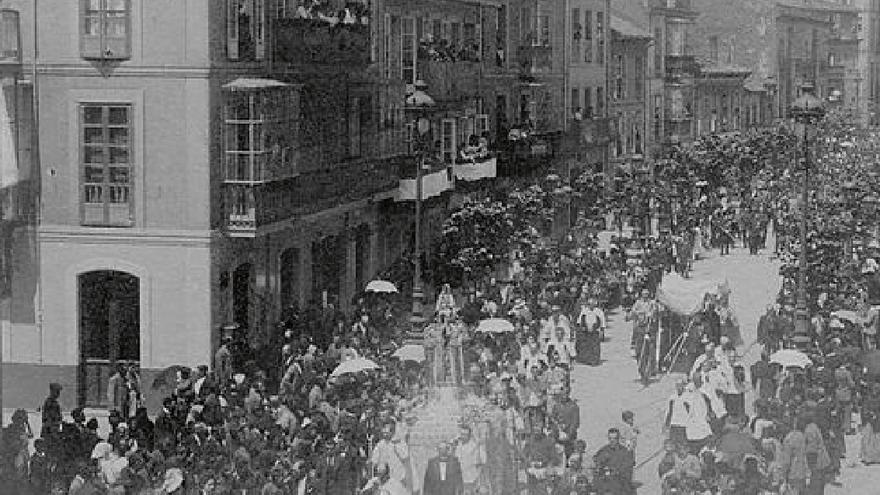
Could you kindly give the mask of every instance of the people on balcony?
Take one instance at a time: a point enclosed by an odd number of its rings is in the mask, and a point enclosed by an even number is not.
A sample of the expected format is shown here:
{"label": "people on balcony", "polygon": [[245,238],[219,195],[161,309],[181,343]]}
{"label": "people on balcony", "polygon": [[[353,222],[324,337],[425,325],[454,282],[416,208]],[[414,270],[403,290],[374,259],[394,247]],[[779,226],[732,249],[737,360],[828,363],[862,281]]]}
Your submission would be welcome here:
{"label": "people on balcony", "polygon": [[306,0],[297,7],[294,17],[297,19],[303,19],[316,20],[334,26],[340,25],[350,27],[369,25],[370,19],[370,14],[369,7],[362,1],[352,1],[342,2],[331,0]]}
{"label": "people on balcony", "polygon": [[488,148],[488,144],[487,133],[485,133],[480,138],[473,134],[470,135],[467,143],[460,145],[458,163],[476,163],[486,160],[490,155]]}
{"label": "people on balcony", "polygon": [[419,51],[419,57],[425,59],[434,61],[449,62],[465,61],[466,62],[480,62],[480,53],[479,46],[474,40],[468,40],[459,44],[454,43],[446,39],[435,40],[432,34],[427,33],[420,42]]}

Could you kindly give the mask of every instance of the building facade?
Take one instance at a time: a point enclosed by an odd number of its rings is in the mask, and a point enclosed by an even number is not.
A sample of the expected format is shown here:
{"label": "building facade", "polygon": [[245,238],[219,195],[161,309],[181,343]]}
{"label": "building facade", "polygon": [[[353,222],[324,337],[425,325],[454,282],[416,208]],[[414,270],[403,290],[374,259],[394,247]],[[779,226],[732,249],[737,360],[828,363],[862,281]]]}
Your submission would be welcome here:
{"label": "building facade", "polygon": [[814,87],[815,94],[833,106],[839,106],[859,115],[867,115],[867,98],[862,94],[863,82],[863,65],[860,59],[860,46],[862,39],[859,8],[852,2],[842,0],[838,2],[814,0],[808,3],[781,2],[777,4],[776,25],[778,41],[777,58],[779,93],[779,114],[785,116],[785,111],[800,94],[801,88],[808,86]]}
{"label": "building facade", "polygon": [[617,129],[611,151],[611,162],[616,165],[639,166],[645,164],[645,153],[649,145],[645,143],[649,136],[647,113],[647,102],[648,90],[646,69],[651,37],[650,33],[619,17],[612,15],[612,45],[609,72],[610,110]]}

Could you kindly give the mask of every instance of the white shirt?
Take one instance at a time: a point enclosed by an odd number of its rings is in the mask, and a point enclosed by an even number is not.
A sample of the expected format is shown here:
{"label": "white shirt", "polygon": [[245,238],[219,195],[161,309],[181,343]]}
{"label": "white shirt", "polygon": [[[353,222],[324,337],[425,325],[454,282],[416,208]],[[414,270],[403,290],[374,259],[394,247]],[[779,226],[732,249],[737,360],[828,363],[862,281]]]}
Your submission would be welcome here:
{"label": "white shirt", "polygon": [[447,464],[444,460],[439,462],[440,476],[440,481],[446,481],[447,469]]}
{"label": "white shirt", "polygon": [[670,396],[669,402],[671,407],[670,426],[687,426],[688,422],[688,410],[686,406],[687,401],[686,392],[684,392],[680,395],[676,392]]}
{"label": "white shirt", "polygon": [[388,464],[390,477],[399,481],[403,481],[406,477],[406,466],[403,462],[409,459],[409,454],[407,446],[402,442],[393,442],[383,439],[378,442],[374,448],[370,460],[373,465],[379,465],[384,463]]}
{"label": "white shirt", "polygon": [[703,440],[712,434],[712,429],[708,422],[708,407],[706,403],[706,397],[701,391],[691,388],[684,394],[687,396],[685,400],[689,410],[686,428],[686,436],[688,440]]}

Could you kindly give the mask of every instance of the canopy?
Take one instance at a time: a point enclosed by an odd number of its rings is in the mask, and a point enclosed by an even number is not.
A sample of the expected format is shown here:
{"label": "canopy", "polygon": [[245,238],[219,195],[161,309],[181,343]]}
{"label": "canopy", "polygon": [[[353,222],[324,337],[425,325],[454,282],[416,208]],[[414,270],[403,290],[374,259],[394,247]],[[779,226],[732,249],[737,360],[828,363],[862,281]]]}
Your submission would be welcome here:
{"label": "canopy", "polygon": [[391,282],[383,280],[373,280],[366,285],[365,292],[386,293],[397,293],[398,291],[395,285]]}
{"label": "canopy", "polygon": [[351,360],[342,362],[331,374],[331,377],[334,377],[349,373],[355,373],[367,370],[378,369],[380,366],[371,360],[363,358],[357,358]]}
{"label": "canopy", "polygon": [[414,344],[407,344],[396,350],[392,355],[404,361],[414,361],[420,363],[425,361],[426,357],[424,348],[422,345]]}
{"label": "canopy", "polygon": [[695,313],[701,309],[706,294],[720,295],[730,292],[726,281],[711,280],[706,282],[693,279],[686,279],[677,274],[673,273],[665,276],[657,291],[657,300],[671,311],[681,314],[688,315]]}
{"label": "canopy", "polygon": [[490,318],[485,320],[480,321],[476,331],[482,333],[508,333],[514,331],[514,325],[507,320],[500,318]]}
{"label": "canopy", "polygon": [[785,367],[794,367],[805,368],[812,365],[812,360],[807,355],[800,351],[793,349],[784,349],[774,353],[770,357],[770,362],[779,364]]}
{"label": "canopy", "polygon": [[289,84],[272,79],[262,78],[238,78],[224,85],[223,88],[232,91],[251,91],[278,88],[282,88],[290,86]]}

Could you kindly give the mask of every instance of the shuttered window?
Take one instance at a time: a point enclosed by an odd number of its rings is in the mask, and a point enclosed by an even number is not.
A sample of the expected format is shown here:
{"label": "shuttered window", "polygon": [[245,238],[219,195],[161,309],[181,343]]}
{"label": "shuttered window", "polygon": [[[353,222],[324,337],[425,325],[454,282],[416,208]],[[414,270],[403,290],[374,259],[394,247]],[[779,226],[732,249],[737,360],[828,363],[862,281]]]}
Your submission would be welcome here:
{"label": "shuttered window", "polygon": [[81,206],[82,224],[87,225],[120,226],[132,226],[133,220],[132,125],[132,107],[128,104],[89,104],[80,105],[80,138]]}
{"label": "shuttered window", "polygon": [[265,0],[227,0],[226,22],[227,26],[227,57],[231,60],[235,61],[239,60],[243,61],[264,60],[266,48],[266,15]]}
{"label": "shuttered window", "polygon": [[440,158],[443,163],[451,164],[454,163],[456,152],[456,120],[451,118],[441,120],[441,143]]}
{"label": "shuttered window", "polygon": [[99,59],[116,60],[127,59],[131,57],[131,7],[130,0],[81,0],[81,21],[80,46],[81,56],[86,59]]}

